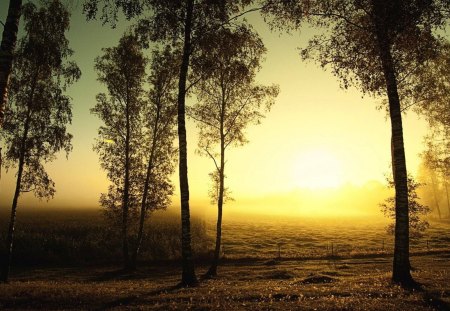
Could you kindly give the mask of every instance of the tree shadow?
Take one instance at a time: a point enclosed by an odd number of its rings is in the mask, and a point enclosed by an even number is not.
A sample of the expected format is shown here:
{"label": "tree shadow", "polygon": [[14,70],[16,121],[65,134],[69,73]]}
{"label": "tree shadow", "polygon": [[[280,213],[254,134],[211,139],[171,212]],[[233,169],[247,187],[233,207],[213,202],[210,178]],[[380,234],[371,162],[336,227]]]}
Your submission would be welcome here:
{"label": "tree shadow", "polygon": [[116,281],[131,280],[140,280],[157,277],[167,277],[175,275],[173,269],[163,269],[156,267],[150,267],[152,268],[138,269],[133,270],[125,269],[117,269],[104,272],[89,279],[89,281],[94,282]]}
{"label": "tree shadow", "polygon": [[419,282],[415,282],[404,288],[407,291],[411,293],[419,293],[422,297],[425,304],[435,310],[446,311],[450,310],[450,303],[446,302],[440,297],[439,293],[426,288],[425,284],[417,283]]}
{"label": "tree shadow", "polygon": [[154,296],[158,296],[172,292],[185,287],[180,284],[169,286],[164,287],[154,290],[142,295],[127,295],[129,296],[119,298],[110,302],[106,303],[99,307],[93,310],[100,310],[111,309],[117,307],[128,305],[142,301],[143,302]]}
{"label": "tree shadow", "polygon": [[436,310],[442,311],[446,311],[450,310],[450,303],[448,303],[439,297],[439,294],[428,290],[423,290],[422,293],[424,301],[426,304]]}

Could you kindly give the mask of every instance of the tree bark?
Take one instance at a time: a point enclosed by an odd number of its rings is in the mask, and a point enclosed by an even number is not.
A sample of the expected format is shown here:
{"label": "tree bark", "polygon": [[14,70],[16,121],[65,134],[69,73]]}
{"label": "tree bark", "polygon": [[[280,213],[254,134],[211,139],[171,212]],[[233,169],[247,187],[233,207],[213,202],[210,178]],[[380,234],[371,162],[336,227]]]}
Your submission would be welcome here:
{"label": "tree bark", "polygon": [[195,273],[191,244],[190,220],[189,199],[189,190],[187,164],[187,144],[186,133],[185,116],[186,84],[191,52],[191,34],[194,0],[188,0],[186,10],[183,53],[179,76],[178,95],[177,104],[178,102],[178,127],[179,149],[179,176],[181,200],[181,227],[182,261],[182,275],[181,286],[192,286],[198,283]]}
{"label": "tree bark", "polygon": [[20,156],[16,182],[16,186],[13,199],[11,211],[9,227],[8,232],[7,239],[6,243],[7,251],[1,277],[1,282],[8,282],[11,263],[12,261],[13,243],[14,239],[15,225],[17,210],[17,205],[21,190],[21,185],[23,173],[25,162],[25,158],[26,140],[28,135],[30,118],[30,111],[28,114],[24,127],[24,132],[22,138]]}
{"label": "tree bark", "polygon": [[391,53],[391,45],[385,20],[386,15],[383,6],[383,1],[373,0],[374,16],[377,43],[384,76],[389,104],[389,110],[391,123],[393,162],[395,190],[396,194],[395,199],[395,244],[394,249],[393,272],[392,278],[394,282],[404,285],[410,285],[414,283],[410,272],[409,249],[409,222],[408,199],[407,174],[403,135],[401,110],[394,64]]}
{"label": "tree bark", "polygon": [[7,18],[4,27],[0,49],[0,127],[2,127],[8,96],[8,88],[10,77],[12,71],[13,55],[17,40],[18,28],[21,12],[22,0],[10,0]]}

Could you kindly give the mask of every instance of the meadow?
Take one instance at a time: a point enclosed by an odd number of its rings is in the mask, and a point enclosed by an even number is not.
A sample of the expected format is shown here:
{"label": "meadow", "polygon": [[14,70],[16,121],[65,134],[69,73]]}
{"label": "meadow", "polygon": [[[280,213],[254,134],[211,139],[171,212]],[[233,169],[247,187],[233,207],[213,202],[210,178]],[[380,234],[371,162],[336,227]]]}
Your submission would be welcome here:
{"label": "meadow", "polygon": [[[421,289],[406,290],[389,283],[392,264],[392,237],[385,233],[385,222],[366,222],[362,219],[342,219],[336,220],[274,217],[225,217],[223,231],[224,250],[218,277],[211,280],[202,280],[196,288],[180,288],[176,286],[180,280],[179,249],[179,217],[174,213],[156,214],[149,223],[140,264],[137,272],[127,273],[120,270],[120,240],[116,230],[112,229],[98,211],[69,211],[61,212],[37,210],[23,212],[19,215],[13,265],[10,284],[0,284],[0,309],[73,310],[84,309],[143,310],[302,310],[450,310],[450,247],[450,224],[446,222],[431,222],[431,227],[423,238],[413,241],[411,246],[413,275],[422,285]],[[213,242],[215,224],[213,219],[192,218],[193,243],[199,278],[207,270]],[[1,214],[0,222],[2,233],[6,222],[6,214]]]}
{"label": "meadow", "polygon": [[[335,257],[350,258],[355,257],[393,254],[393,236],[387,233],[385,229],[387,223],[381,219],[373,221],[363,218],[314,218],[274,216],[259,216],[225,215],[223,225],[222,257],[229,260],[250,259],[290,258],[307,259]],[[14,263],[20,265],[30,265],[51,264],[55,265],[121,263],[121,245],[120,230],[109,223],[100,210],[47,210],[29,209],[20,212],[17,219],[14,255]],[[173,212],[158,212],[150,217],[148,221],[140,259],[144,261],[173,261],[180,258],[180,216]],[[411,253],[419,253],[450,249],[450,222],[431,220],[430,227],[422,237],[411,240]],[[192,218],[192,243],[195,256],[200,260],[208,260],[213,249],[215,233],[215,219],[195,217]],[[4,241],[7,225],[8,215],[3,211],[0,215],[0,238]]]}
{"label": "meadow", "polygon": [[[282,257],[291,258],[323,258],[329,256],[336,256],[347,257],[376,254],[391,254],[393,249],[393,236],[386,232],[387,222],[380,218],[374,221],[369,218],[296,218],[279,216],[252,218],[252,220],[225,218],[223,226],[223,255],[227,258],[241,258],[245,257],[260,258]],[[430,220],[430,228],[424,233],[422,237],[411,240],[411,252],[425,252],[431,250],[450,248],[450,221],[444,221]],[[214,231],[213,223],[209,221],[208,234],[213,235]]]}

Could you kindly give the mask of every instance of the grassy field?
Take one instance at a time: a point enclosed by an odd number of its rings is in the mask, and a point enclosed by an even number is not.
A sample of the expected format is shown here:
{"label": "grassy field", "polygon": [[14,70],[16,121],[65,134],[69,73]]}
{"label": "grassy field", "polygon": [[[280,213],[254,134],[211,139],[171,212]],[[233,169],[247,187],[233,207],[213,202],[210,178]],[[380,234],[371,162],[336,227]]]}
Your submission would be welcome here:
{"label": "grassy field", "polygon": [[[56,310],[78,309],[101,310],[105,309],[198,310],[450,310],[450,223],[434,222],[424,237],[413,242],[411,247],[414,278],[423,285],[421,289],[405,290],[390,283],[390,271],[392,264],[392,237],[386,234],[382,222],[368,223],[363,219],[326,221],[317,219],[257,218],[248,220],[226,217],[223,225],[224,251],[218,279],[201,280],[199,287],[192,288],[176,288],[180,280],[179,257],[179,220],[177,214],[156,215],[149,224],[142,260],[138,271],[127,275],[120,271],[120,240],[116,232],[110,228],[97,211],[78,211],[58,213],[50,211],[37,211],[19,214],[16,241],[15,258],[10,284],[0,284],[0,309],[20,310],[25,309]],[[193,240],[198,276],[207,271],[214,232],[214,220],[202,220],[193,218]],[[0,227],[3,232],[6,217],[1,216]]]}
{"label": "grassy field", "polygon": [[[378,253],[391,254],[393,247],[393,236],[386,233],[386,222],[378,220],[374,222],[364,218],[325,219],[273,217],[260,217],[253,221],[225,218],[223,226],[223,256],[230,258],[252,257],[268,258],[278,256],[279,247],[282,257],[297,258],[325,257],[330,255],[347,257]],[[425,232],[423,237],[411,241],[411,252],[424,252],[434,249],[445,249],[450,247],[450,222],[431,221],[429,229]],[[212,222],[208,222],[208,234],[213,236],[215,228]]]}
{"label": "grassy field", "polygon": [[[32,265],[53,265],[92,264],[97,263],[110,264],[120,262],[121,258],[121,244],[120,229],[111,225],[99,210],[24,210],[18,215],[15,235],[13,259],[14,264],[27,266]],[[144,242],[141,249],[141,260],[173,260],[179,258],[181,246],[179,217],[172,213],[158,213],[147,222]],[[205,257],[211,248],[212,240],[207,234],[206,223],[198,218],[193,218],[192,223],[192,230],[193,248],[198,257]],[[6,213],[0,217],[0,241],[5,240],[7,224],[7,217]],[[4,251],[4,243],[0,245],[0,259]]]}
{"label": "grassy field", "polygon": [[[22,269],[14,272],[12,283],[0,285],[0,308],[5,310],[16,309],[31,309],[54,310],[59,309],[120,310],[124,309],[137,310],[450,310],[450,273],[449,266],[450,252],[428,256],[413,256],[412,261],[415,279],[422,283],[422,290],[405,290],[389,283],[391,259],[385,258],[333,260],[227,261],[219,271],[220,276],[215,279],[202,281],[197,288],[176,288],[180,272],[175,264],[147,265],[134,274],[121,274],[113,267],[94,267]],[[197,271],[200,275],[207,267],[202,266]]]}

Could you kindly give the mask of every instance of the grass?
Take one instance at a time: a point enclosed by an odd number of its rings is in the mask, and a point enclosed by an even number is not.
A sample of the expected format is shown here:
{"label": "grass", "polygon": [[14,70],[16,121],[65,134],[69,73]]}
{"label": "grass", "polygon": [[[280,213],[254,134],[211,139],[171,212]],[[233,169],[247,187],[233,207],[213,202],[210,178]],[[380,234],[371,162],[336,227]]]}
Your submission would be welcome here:
{"label": "grass", "polygon": [[[61,265],[102,263],[107,264],[120,262],[122,257],[121,250],[121,244],[120,229],[112,227],[98,210],[82,210],[65,212],[49,211],[27,211],[18,216],[14,244],[13,261],[15,265]],[[180,232],[179,217],[174,214],[166,214],[160,213],[151,217],[146,226],[145,238],[141,249],[140,260],[173,260],[180,257]],[[212,245],[212,239],[207,235],[205,222],[195,217],[192,221],[191,232],[195,251],[198,257],[206,257]],[[0,241],[4,241],[6,232],[6,217],[2,217],[0,224]],[[0,247],[0,258],[4,257],[5,249]],[[0,244],[4,248],[4,243]]]}
{"label": "grass", "polygon": [[[449,245],[450,227],[449,223],[434,223],[424,239],[413,241],[411,249],[413,276],[423,287],[419,290],[405,290],[390,283],[392,260],[390,237],[384,231],[384,224],[350,223],[328,223],[302,219],[276,219],[245,221],[226,219],[223,232],[225,249],[219,270],[219,277],[203,281],[196,288],[177,288],[181,274],[179,260],[179,216],[158,214],[150,220],[138,272],[130,273],[120,271],[120,240],[116,232],[110,228],[98,212],[86,211],[58,214],[53,211],[19,214],[16,240],[15,259],[9,284],[0,284],[0,309],[13,310],[33,309],[40,310],[80,309],[99,310],[107,309],[194,310],[445,310],[450,310],[450,250]],[[194,218],[192,232],[198,277],[207,271],[214,233],[214,221],[205,222]],[[282,247],[279,259],[278,246]],[[1,229],[5,223],[0,221]],[[383,239],[385,248],[381,248]]]}
{"label": "grass", "polygon": [[[197,288],[176,288],[180,273],[177,264],[149,265],[132,274],[121,274],[113,267],[89,267],[24,269],[14,271],[12,281],[8,284],[0,285],[0,308],[7,309],[104,309],[195,310],[391,310],[449,310],[450,306],[449,261],[450,253],[440,255],[413,257],[414,278],[422,284],[422,290],[405,290],[390,283],[391,258],[366,259],[282,261],[268,266],[265,261],[239,262],[227,263],[219,268],[219,278],[202,281]],[[197,273],[205,273],[207,266],[201,266]]]}

